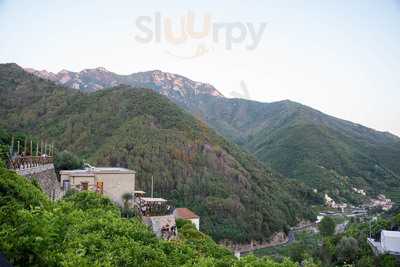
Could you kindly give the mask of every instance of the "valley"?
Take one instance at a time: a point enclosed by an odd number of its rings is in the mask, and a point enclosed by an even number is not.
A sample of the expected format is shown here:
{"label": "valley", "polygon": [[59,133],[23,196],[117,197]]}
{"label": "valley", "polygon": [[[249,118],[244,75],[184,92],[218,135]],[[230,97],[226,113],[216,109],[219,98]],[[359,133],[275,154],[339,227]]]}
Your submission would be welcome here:
{"label": "valley", "polygon": [[67,150],[77,154],[92,164],[103,166],[123,167],[137,170],[137,185],[145,191],[150,191],[151,176],[155,177],[155,193],[173,201],[174,205],[180,205],[190,208],[202,217],[202,230],[219,242],[225,239],[240,243],[245,243],[251,240],[268,240],[274,233],[283,231],[303,218],[315,220],[315,213],[307,208],[311,203],[317,203],[321,200],[310,188],[287,178],[265,167],[252,156],[220,136],[206,125],[178,107],[163,96],[151,90],[122,86],[93,93],[85,93],[58,85],[28,73],[15,64],[0,65],[0,110],[1,126],[11,132],[23,132],[32,134],[53,143],[56,149]]}
{"label": "valley", "polygon": [[[291,179],[301,182],[315,190],[323,198],[326,193],[337,202],[359,205],[381,194],[392,194],[392,187],[400,187],[400,169],[397,163],[400,159],[400,138],[390,133],[378,131],[324,114],[312,108],[288,100],[270,103],[264,103],[241,99],[230,99],[225,97],[212,85],[194,81],[179,75],[157,71],[140,72],[129,75],[119,75],[102,68],[96,68],[78,72],[62,71],[56,74],[28,69],[29,72],[62,85],[84,92],[93,92],[121,84],[137,87],[149,88],[165,96],[226,138],[252,154],[267,167]],[[363,190],[366,194],[357,193],[353,188]]]}

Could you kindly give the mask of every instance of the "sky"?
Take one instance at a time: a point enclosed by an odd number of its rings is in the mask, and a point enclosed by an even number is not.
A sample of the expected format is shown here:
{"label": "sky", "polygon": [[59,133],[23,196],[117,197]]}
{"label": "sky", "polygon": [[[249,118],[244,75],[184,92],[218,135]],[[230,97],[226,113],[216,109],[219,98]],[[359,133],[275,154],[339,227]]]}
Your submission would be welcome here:
{"label": "sky", "polygon": [[183,75],[193,80],[210,83],[227,97],[240,97],[263,102],[270,102],[288,99],[310,106],[328,114],[382,131],[389,131],[400,136],[400,0],[376,0],[284,1],[235,0],[223,1],[208,0],[162,1],[124,1],[18,0],[0,0],[0,63],[15,62],[21,66],[58,72],[63,69],[78,71],[88,68],[103,67],[116,73],[125,74],[156,69]]}

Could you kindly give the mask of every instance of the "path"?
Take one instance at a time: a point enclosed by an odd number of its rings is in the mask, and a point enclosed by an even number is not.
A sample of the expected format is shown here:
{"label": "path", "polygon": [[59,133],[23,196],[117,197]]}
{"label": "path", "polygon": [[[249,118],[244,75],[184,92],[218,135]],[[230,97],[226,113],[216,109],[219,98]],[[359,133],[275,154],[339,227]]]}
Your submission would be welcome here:
{"label": "path", "polygon": [[313,229],[316,227],[316,223],[312,223],[303,226],[297,227],[292,227],[290,231],[288,233],[287,237],[285,241],[278,244],[262,246],[260,247],[256,247],[253,249],[245,250],[239,251],[241,252],[236,251],[235,254],[240,252],[240,256],[245,256],[245,255],[258,250],[268,248],[273,248],[287,246],[291,244],[295,241],[295,232],[302,231],[308,229]]}

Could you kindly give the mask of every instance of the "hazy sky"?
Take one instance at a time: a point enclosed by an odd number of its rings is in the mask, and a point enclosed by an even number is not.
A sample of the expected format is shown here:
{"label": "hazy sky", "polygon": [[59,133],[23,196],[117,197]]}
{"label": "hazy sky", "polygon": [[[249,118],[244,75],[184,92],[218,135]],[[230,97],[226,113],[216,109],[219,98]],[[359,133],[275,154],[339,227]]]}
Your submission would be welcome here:
{"label": "hazy sky", "polygon": [[[155,69],[181,74],[194,80],[211,83],[227,97],[242,95],[251,99],[266,102],[288,99],[305,104],[329,114],[380,130],[400,134],[400,1],[395,0],[369,1],[365,0],[355,1],[344,0],[328,1],[254,1],[214,1],[164,1],[116,1],[38,1],[0,0],[0,62],[15,62],[21,66],[49,70],[55,72],[65,68],[74,71],[101,66],[118,73],[124,74]],[[207,15],[210,19],[209,31],[202,35],[187,35],[186,41],[178,42],[179,32],[182,24],[187,34],[191,28],[188,19],[188,12],[194,13],[194,30],[200,33]],[[252,50],[246,48],[254,43],[252,37],[259,32],[261,37],[258,47]],[[152,41],[140,42],[134,37],[148,37],[153,32]],[[229,40],[242,40],[232,44],[232,49],[228,50]],[[172,35],[168,33],[168,20],[172,26]],[[214,32],[218,28],[218,41],[214,40]],[[233,39],[226,39],[232,29]],[[242,83],[248,89],[248,95],[243,90]],[[266,22],[265,31],[259,28]],[[200,48],[205,48],[205,52],[196,52]],[[137,25],[139,17],[141,25]]]}

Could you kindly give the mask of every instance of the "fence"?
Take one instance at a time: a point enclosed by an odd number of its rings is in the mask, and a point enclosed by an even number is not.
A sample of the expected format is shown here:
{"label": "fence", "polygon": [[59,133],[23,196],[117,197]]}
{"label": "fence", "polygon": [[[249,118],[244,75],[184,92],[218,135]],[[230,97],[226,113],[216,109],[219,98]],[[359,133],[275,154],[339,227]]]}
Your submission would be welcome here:
{"label": "fence", "polygon": [[53,163],[53,157],[49,156],[19,156],[9,161],[8,166],[11,169],[17,170],[26,169]]}

